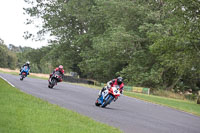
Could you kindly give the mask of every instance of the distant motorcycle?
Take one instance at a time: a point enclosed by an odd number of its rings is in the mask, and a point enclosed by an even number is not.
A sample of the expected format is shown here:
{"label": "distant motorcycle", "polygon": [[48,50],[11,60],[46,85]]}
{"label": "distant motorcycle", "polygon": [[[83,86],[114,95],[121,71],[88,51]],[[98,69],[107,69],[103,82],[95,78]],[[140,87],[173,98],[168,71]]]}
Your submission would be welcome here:
{"label": "distant motorcycle", "polygon": [[26,66],[24,66],[21,70],[20,76],[21,74],[20,80],[22,81],[26,76],[27,78],[27,76],[29,72],[29,68]]}
{"label": "distant motorcycle", "polygon": [[119,86],[114,86],[109,89],[107,89],[101,93],[103,94],[98,98],[97,99],[95,103],[96,106],[100,106],[104,108],[105,107],[109,104],[114,100],[114,101],[118,99],[118,98],[121,94],[119,90]]}
{"label": "distant motorcycle", "polygon": [[51,77],[49,80],[49,84],[48,87],[51,88],[53,88],[56,84],[57,86],[57,82],[61,82],[62,81],[62,77],[60,73],[61,72],[56,71]]}

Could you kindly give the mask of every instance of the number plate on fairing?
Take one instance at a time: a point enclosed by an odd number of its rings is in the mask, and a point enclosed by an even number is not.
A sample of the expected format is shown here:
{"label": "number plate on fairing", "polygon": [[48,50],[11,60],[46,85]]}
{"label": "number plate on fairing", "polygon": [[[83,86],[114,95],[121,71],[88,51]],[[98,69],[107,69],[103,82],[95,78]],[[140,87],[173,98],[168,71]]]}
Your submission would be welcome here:
{"label": "number plate on fairing", "polygon": [[120,94],[119,90],[115,87],[112,87],[114,95],[116,95]]}

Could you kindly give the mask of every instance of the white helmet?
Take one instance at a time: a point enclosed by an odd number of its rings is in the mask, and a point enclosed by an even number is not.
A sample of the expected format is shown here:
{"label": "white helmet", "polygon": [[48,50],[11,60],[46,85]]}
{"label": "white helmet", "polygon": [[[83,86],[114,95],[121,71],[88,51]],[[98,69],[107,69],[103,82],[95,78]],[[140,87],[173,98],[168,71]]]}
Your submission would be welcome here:
{"label": "white helmet", "polygon": [[31,63],[28,61],[25,63],[29,65]]}

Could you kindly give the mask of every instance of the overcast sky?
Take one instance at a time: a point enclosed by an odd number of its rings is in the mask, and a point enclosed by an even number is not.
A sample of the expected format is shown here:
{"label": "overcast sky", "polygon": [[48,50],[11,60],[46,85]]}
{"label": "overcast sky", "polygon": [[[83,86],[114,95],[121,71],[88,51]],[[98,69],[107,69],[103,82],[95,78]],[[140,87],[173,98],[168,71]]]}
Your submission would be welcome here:
{"label": "overcast sky", "polygon": [[27,6],[24,0],[0,0],[0,38],[5,41],[3,42],[7,45],[12,44],[16,46],[22,45],[20,46],[26,46],[34,48],[39,48],[47,45],[47,41],[37,42],[30,40],[32,39],[26,40],[23,37],[23,35],[25,31],[29,31],[32,33],[36,33],[38,30],[34,25],[30,26],[23,24],[26,22],[26,18],[29,17],[23,14],[23,7],[25,7]]}

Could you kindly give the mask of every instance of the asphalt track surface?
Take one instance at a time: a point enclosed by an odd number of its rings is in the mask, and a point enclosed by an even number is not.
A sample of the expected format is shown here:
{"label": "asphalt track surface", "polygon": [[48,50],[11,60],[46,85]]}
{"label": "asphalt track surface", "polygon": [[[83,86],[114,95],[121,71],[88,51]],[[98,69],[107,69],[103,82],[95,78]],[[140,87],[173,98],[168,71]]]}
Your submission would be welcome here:
{"label": "asphalt track surface", "polygon": [[49,102],[74,111],[86,116],[90,117],[95,120],[118,128],[126,133],[200,133],[200,117],[196,116],[180,111],[159,105],[146,102],[125,96],[121,96],[116,102],[112,102],[109,106],[105,108],[97,107],[94,104],[98,94],[98,90],[90,88],[74,85],[66,83],[59,83],[54,89],[50,89],[46,86],[48,85],[48,80],[36,79],[27,77],[22,81],[19,80],[20,77],[15,75],[5,74],[0,73],[0,75],[6,79],[17,88],[24,92],[40,98]]}

